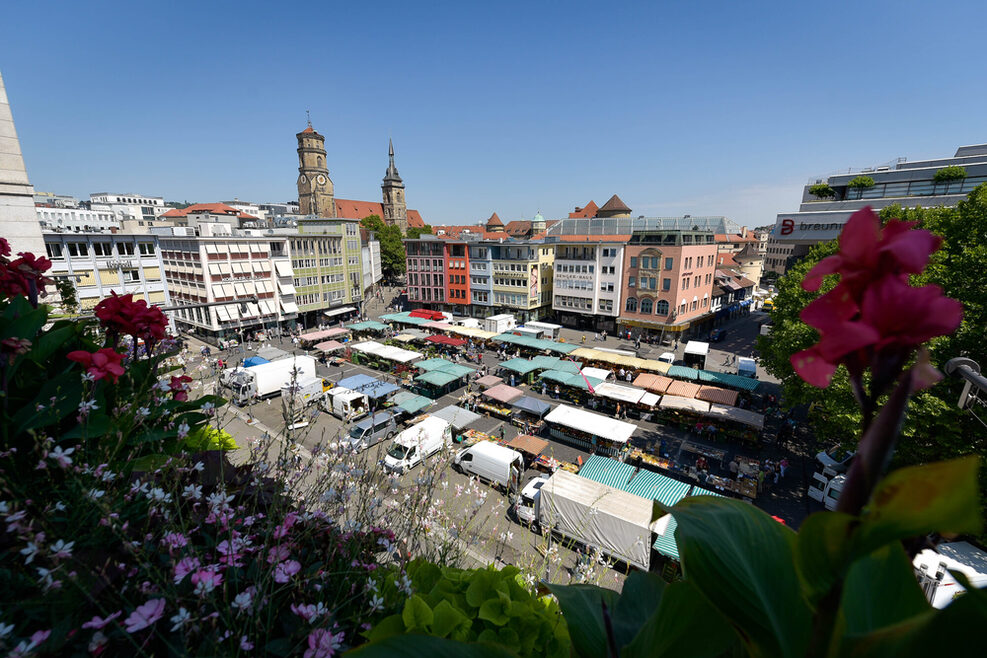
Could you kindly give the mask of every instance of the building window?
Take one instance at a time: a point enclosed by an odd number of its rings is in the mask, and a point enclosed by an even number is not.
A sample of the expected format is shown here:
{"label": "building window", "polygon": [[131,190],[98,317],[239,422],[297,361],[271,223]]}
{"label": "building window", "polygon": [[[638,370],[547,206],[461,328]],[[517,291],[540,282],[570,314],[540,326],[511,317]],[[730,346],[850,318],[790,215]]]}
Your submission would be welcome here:
{"label": "building window", "polygon": [[46,243],[46,249],[49,259],[61,259],[63,256],[62,245],[57,243]]}
{"label": "building window", "polygon": [[671,270],[673,267],[673,259],[669,257],[668,257],[666,258],[665,259],[665,265],[664,269],[667,270]]}
{"label": "building window", "polygon": [[140,281],[139,270],[123,270],[124,281],[138,282]]}
{"label": "building window", "polygon": [[625,309],[628,312],[637,312],[637,302],[636,298],[631,297],[626,300]]}
{"label": "building window", "polygon": [[653,300],[649,298],[643,298],[640,303],[640,312],[643,314],[649,314],[652,312],[653,304]]}
{"label": "building window", "polygon": [[638,267],[638,258],[636,257],[631,257],[630,260],[630,268],[634,268]]}
{"label": "building window", "polygon": [[664,316],[668,315],[669,309],[669,303],[664,300],[659,300],[655,306],[655,314]]}
{"label": "building window", "polygon": [[628,279],[628,287],[632,288],[636,286],[636,277],[632,276],[631,275]]}
{"label": "building window", "polygon": [[671,279],[669,278],[664,278],[662,281],[662,290],[666,292],[670,291],[671,283]]}

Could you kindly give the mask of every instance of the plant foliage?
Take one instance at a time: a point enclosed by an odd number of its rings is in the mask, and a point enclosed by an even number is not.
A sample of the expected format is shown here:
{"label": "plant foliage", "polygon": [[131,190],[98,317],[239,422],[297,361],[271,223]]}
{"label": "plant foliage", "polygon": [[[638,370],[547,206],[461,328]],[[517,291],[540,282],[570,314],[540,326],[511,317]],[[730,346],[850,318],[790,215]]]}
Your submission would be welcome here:
{"label": "plant foliage", "polygon": [[831,186],[827,183],[819,183],[811,186],[809,189],[809,193],[819,198],[831,198],[835,196],[835,192]]}
{"label": "plant foliage", "polygon": [[848,182],[848,187],[854,189],[869,188],[875,186],[875,181],[871,176],[861,175],[854,178]]}
{"label": "plant foliage", "polygon": [[956,165],[950,165],[935,172],[933,180],[937,183],[966,179],[967,173],[964,167]]}

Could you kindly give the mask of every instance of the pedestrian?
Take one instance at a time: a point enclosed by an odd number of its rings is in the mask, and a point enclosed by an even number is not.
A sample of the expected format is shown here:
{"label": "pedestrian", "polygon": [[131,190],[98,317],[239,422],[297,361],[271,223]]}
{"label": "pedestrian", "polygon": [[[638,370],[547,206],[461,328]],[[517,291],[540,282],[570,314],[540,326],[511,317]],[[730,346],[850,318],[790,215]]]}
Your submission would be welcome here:
{"label": "pedestrian", "polygon": [[560,389],[558,385],[555,385],[554,390],[554,397],[555,399],[559,399],[560,393]]}
{"label": "pedestrian", "polygon": [[515,385],[515,375],[513,374],[511,374],[510,379],[510,384],[513,388]]}
{"label": "pedestrian", "polygon": [[626,380],[629,384],[632,380],[632,373],[629,369],[626,373]]}
{"label": "pedestrian", "polygon": [[757,478],[758,492],[762,492],[764,487],[765,471],[763,468],[758,470]]}
{"label": "pedestrian", "polygon": [[541,393],[544,397],[547,393],[547,385],[543,380],[541,387]]}
{"label": "pedestrian", "polygon": [[789,465],[787,458],[783,458],[779,463],[780,471],[780,477],[784,478]]}
{"label": "pedestrian", "polygon": [[499,430],[499,435],[502,443],[505,439],[505,430],[503,425],[502,423]]}

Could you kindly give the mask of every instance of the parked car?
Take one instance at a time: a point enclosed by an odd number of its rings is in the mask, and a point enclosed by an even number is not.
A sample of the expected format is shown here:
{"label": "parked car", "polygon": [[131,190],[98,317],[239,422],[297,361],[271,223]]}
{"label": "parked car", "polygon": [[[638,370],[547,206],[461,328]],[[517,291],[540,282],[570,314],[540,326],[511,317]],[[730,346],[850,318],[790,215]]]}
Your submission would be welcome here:
{"label": "parked car", "polygon": [[721,328],[714,328],[710,333],[709,338],[710,342],[718,342],[722,341],[726,334],[728,330]]}
{"label": "parked car", "polygon": [[845,473],[856,453],[845,449],[839,446],[835,446],[828,450],[819,452],[816,456],[816,460],[824,467],[840,473]]}

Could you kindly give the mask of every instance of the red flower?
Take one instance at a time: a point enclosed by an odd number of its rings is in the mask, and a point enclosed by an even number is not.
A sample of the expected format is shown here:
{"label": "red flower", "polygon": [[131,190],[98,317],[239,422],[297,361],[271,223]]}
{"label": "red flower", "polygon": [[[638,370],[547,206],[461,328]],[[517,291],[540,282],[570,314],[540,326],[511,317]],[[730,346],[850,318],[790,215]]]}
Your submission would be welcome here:
{"label": "red flower", "polygon": [[[7,297],[22,295],[30,298],[32,291],[41,296],[46,296],[45,286],[53,282],[42,274],[53,265],[48,259],[43,257],[39,258],[30,253],[18,253],[19,258],[8,263],[5,257],[0,256],[0,295]],[[9,246],[4,240],[4,244],[0,249],[0,254],[6,251],[5,255],[9,254]]]}
{"label": "red flower", "polygon": [[86,367],[88,373],[98,380],[107,377],[115,384],[119,376],[124,374],[125,370],[121,364],[123,356],[110,348],[103,348],[94,353],[90,353],[82,350],[72,352],[67,355],[68,359],[79,363]]}
{"label": "red flower", "polygon": [[149,307],[144,299],[133,300],[133,294],[119,295],[112,291],[111,296],[104,299],[95,307],[95,314],[107,331],[112,333],[125,334],[139,338],[150,344],[162,340],[165,336],[168,321],[163,312],[157,307]]}
{"label": "red flower", "polygon": [[930,255],[938,249],[942,239],[926,230],[913,230],[916,223],[891,220],[882,228],[880,219],[869,206],[852,214],[839,236],[840,252],[819,262],[803,279],[802,288],[808,291],[818,290],[825,275],[836,273],[841,274],[841,283],[858,293],[870,282],[886,274],[912,274],[921,272],[927,263]]}
{"label": "red flower", "polygon": [[7,240],[3,238],[0,238],[0,256],[9,256],[11,253],[11,249],[9,244]]}
{"label": "red flower", "polygon": [[176,401],[183,402],[188,400],[188,388],[187,384],[192,381],[191,377],[184,375],[180,376],[172,376],[170,383],[170,390],[175,393],[174,398]]}

